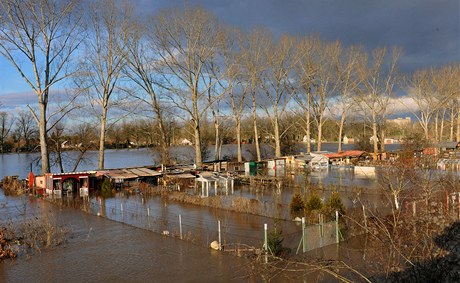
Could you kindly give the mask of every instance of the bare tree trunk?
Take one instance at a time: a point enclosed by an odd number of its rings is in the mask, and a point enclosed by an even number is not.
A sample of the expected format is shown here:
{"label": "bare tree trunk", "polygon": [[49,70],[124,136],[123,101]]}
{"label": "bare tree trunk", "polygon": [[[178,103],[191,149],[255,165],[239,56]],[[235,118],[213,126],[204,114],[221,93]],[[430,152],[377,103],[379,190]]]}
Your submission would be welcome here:
{"label": "bare tree trunk", "polygon": [[55,144],[56,148],[57,162],[59,166],[60,170],[60,173],[64,173],[64,170],[62,158],[62,150],[60,140],[58,139]]}
{"label": "bare tree trunk", "polygon": [[261,160],[261,156],[259,142],[259,138],[257,122],[256,103],[255,95],[253,92],[252,99],[252,112],[253,120],[254,136],[254,140],[256,149],[257,161],[259,161]]}
{"label": "bare tree trunk", "polygon": [[438,142],[439,142],[439,111],[436,112],[435,121],[435,141]]}
{"label": "bare tree trunk", "polygon": [[104,162],[105,154],[104,156],[105,150],[105,141],[106,129],[107,117],[107,113],[108,109],[107,109],[104,104],[102,111],[101,122],[100,132],[99,147],[99,154],[98,169],[100,170],[104,169]]}
{"label": "bare tree trunk", "polygon": [[46,102],[40,101],[39,104],[40,117],[38,122],[39,128],[39,136],[40,142],[41,156],[42,170],[42,174],[48,173],[50,172],[49,157],[48,150],[47,127],[47,121],[46,108],[47,110]]}
{"label": "bare tree trunk", "polygon": [[460,142],[460,108],[459,106],[457,113],[457,125],[456,140],[458,142]]}
{"label": "bare tree trunk", "polygon": [[321,116],[317,124],[318,129],[316,130],[318,131],[317,136],[317,151],[321,151],[322,149],[322,129],[323,117]]}
{"label": "bare tree trunk", "polygon": [[450,120],[450,135],[449,139],[450,141],[454,141],[454,124],[455,116],[455,112],[454,108],[451,109]]}
{"label": "bare tree trunk", "polygon": [[275,157],[281,157],[281,143],[280,139],[279,126],[278,116],[276,113],[274,116],[274,127],[275,145]]}
{"label": "bare tree trunk", "polygon": [[310,117],[310,111],[309,108],[306,114],[306,130],[307,148],[307,153],[311,153],[311,127],[310,122],[311,124]]}
{"label": "bare tree trunk", "polygon": [[343,110],[342,114],[339,127],[338,140],[338,152],[341,152],[342,150],[342,139],[343,131],[345,120],[345,113]]}
{"label": "bare tree trunk", "polygon": [[379,152],[378,147],[377,128],[377,121],[376,114],[374,111],[372,114],[372,121],[373,139],[373,159],[376,160],[377,160],[378,150]]}
{"label": "bare tree trunk", "polygon": [[157,113],[157,117],[159,120],[159,127],[161,136],[160,139],[160,145],[162,149],[162,162],[168,164],[170,164],[170,158],[168,140],[167,133],[162,116],[160,112]]}
{"label": "bare tree trunk", "polygon": [[197,166],[201,166],[202,165],[202,161],[201,142],[201,135],[199,123],[199,119],[198,121],[195,121],[194,137],[195,139],[195,163]]}
{"label": "bare tree trunk", "polygon": [[237,117],[236,122],[236,128],[237,146],[237,158],[238,162],[242,162],[242,153],[241,136],[241,121],[239,117]]}
{"label": "bare tree trunk", "polygon": [[384,126],[382,124],[381,135],[381,152],[385,152],[385,138],[386,134]]}
{"label": "bare tree trunk", "polygon": [[220,143],[221,145],[220,138],[220,129],[219,124],[217,118],[214,113],[214,111],[212,111],[214,116],[214,120],[215,136],[215,153],[214,158],[216,161],[221,159],[220,152]]}
{"label": "bare tree trunk", "polygon": [[306,117],[306,127],[307,145],[307,153],[311,153],[311,97],[310,88],[308,88],[308,95],[307,99],[308,101]]}
{"label": "bare tree trunk", "polygon": [[443,112],[441,118],[440,133],[440,137],[439,135],[440,141],[442,141],[445,139],[443,138],[444,134],[444,128],[445,116],[446,110],[444,107]]}

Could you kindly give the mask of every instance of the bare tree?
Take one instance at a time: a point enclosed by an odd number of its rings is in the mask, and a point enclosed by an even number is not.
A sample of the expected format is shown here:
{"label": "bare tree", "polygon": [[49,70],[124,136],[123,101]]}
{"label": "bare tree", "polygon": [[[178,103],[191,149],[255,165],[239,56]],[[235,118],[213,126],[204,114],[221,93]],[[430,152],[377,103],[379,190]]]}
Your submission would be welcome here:
{"label": "bare tree", "polygon": [[86,162],[85,155],[89,150],[95,147],[94,141],[97,140],[97,131],[93,124],[89,123],[82,123],[72,128],[72,134],[73,138],[72,138],[71,142],[73,146],[73,151],[79,153],[73,158],[71,158],[75,155],[69,156],[65,158],[73,163],[72,172],[75,172],[80,164]]}
{"label": "bare tree", "polygon": [[34,118],[30,112],[21,111],[20,113],[19,111],[18,117],[16,123],[16,130],[19,134],[19,138],[24,140],[24,145],[25,149],[29,151],[30,149],[30,142],[31,140],[38,132]]}
{"label": "bare tree", "polygon": [[314,38],[305,38],[300,40],[296,48],[298,55],[297,65],[295,74],[296,74],[299,91],[296,92],[295,99],[301,108],[303,113],[305,128],[304,127],[307,147],[307,153],[311,153],[311,124],[312,102],[312,84],[315,73],[315,64],[313,64],[313,46]]}
{"label": "bare tree", "polygon": [[193,131],[195,152],[195,164],[202,165],[201,138],[201,121],[209,107],[206,98],[209,88],[213,87],[218,80],[214,80],[208,85],[208,74],[207,64],[213,62],[218,44],[218,22],[214,16],[199,8],[185,7],[185,11],[173,10],[164,11],[154,18],[154,36],[156,44],[156,51],[162,62],[162,74],[165,87],[169,91],[171,103],[181,110],[185,112],[192,122],[194,127]]}
{"label": "bare tree", "polygon": [[237,50],[237,40],[241,37],[241,33],[238,31],[230,29],[226,29],[221,32],[221,38],[219,52],[222,59],[220,71],[222,79],[218,82],[220,87],[227,90],[226,94],[228,94],[222,98],[231,108],[235,126],[235,131],[237,146],[237,158],[238,162],[242,162],[241,131],[241,121],[246,100],[246,89],[242,89],[249,85],[242,86],[242,75],[241,77],[242,69],[241,54]]}
{"label": "bare tree", "polygon": [[117,87],[120,82],[128,53],[128,47],[131,43],[132,28],[131,7],[127,4],[119,5],[113,0],[106,0],[94,2],[89,11],[89,28],[86,43],[86,53],[83,59],[84,72],[81,79],[85,80],[83,86],[89,91],[91,102],[101,109],[100,118],[99,154],[98,169],[104,169],[104,160],[106,133],[107,129],[108,110],[117,98]]}
{"label": "bare tree", "polygon": [[[379,150],[379,143],[378,132],[379,126],[383,124],[387,113],[387,109],[393,95],[393,91],[396,80],[397,64],[401,51],[395,48],[392,51],[390,61],[387,62],[387,49],[385,48],[374,49],[372,53],[372,61],[365,57],[360,65],[358,71],[360,78],[361,86],[356,97],[357,103],[364,108],[363,111],[369,111],[371,119],[373,135],[373,157],[376,161]],[[384,138],[385,137],[380,137],[382,143]]]}
{"label": "bare tree", "polygon": [[312,83],[314,91],[312,94],[312,105],[314,118],[317,128],[317,150],[322,151],[323,126],[327,119],[325,116],[326,111],[328,108],[330,99],[335,95],[338,88],[338,83],[339,81],[337,71],[334,65],[336,60],[340,55],[341,49],[340,42],[337,41],[332,43],[323,43],[318,39],[314,42],[313,47],[314,54],[313,61],[316,69]]}
{"label": "bare tree", "polygon": [[81,16],[76,14],[78,1],[74,0],[61,1],[53,0],[32,0],[28,1],[16,0],[0,0],[1,9],[0,16],[2,23],[0,30],[0,52],[13,66],[20,74],[36,95],[39,107],[39,112],[30,109],[39,127],[39,133],[41,153],[42,173],[50,172],[49,158],[47,144],[48,121],[49,117],[47,113],[51,88],[71,75],[67,70],[71,57],[80,44],[80,25]]}
{"label": "bare tree", "polygon": [[5,152],[5,148],[6,142],[12,127],[14,121],[13,119],[9,119],[9,116],[7,112],[0,112],[0,153],[4,153]]}
{"label": "bare tree", "polygon": [[281,139],[284,134],[286,129],[282,130],[281,125],[281,119],[296,89],[291,85],[292,73],[296,60],[294,49],[295,43],[295,38],[284,36],[276,43],[271,40],[265,46],[263,56],[266,64],[263,69],[259,74],[258,80],[261,88],[264,94],[259,103],[260,107],[265,111],[266,117],[270,120],[272,129],[272,134],[275,144],[275,157],[281,157]]}
{"label": "bare tree", "polygon": [[[435,93],[431,94],[436,97],[439,102],[435,118],[435,135],[436,141],[442,141],[443,139],[444,124],[447,110],[450,105],[457,100],[460,94],[459,79],[460,74],[458,65],[448,65],[434,71],[432,75],[433,77],[432,82]],[[440,125],[438,125],[438,119],[441,118]]]}
{"label": "bare tree", "polygon": [[342,141],[344,128],[346,119],[351,109],[352,97],[359,84],[359,79],[356,70],[358,64],[358,60],[362,57],[362,48],[357,46],[351,46],[345,50],[343,55],[336,58],[336,62],[338,85],[338,94],[337,98],[340,103],[340,118],[339,122],[338,145],[338,152],[342,152]]}
{"label": "bare tree", "polygon": [[[428,70],[417,70],[406,83],[408,97],[416,104],[417,108],[412,110],[411,105],[406,105],[413,113],[424,132],[425,139],[431,140],[430,130],[434,119],[435,124],[434,129],[434,137],[437,142],[442,136],[442,130],[439,130],[439,114],[442,113],[444,117],[448,107],[451,107],[451,139],[453,136],[453,122],[455,115],[455,103],[458,98],[459,93],[455,84],[458,83],[458,74],[455,74],[455,68],[451,66],[447,66],[440,69],[432,68]],[[441,125],[445,124],[442,117]]]}
{"label": "bare tree", "polygon": [[149,36],[149,30],[141,28],[139,22],[137,32],[132,43],[129,47],[129,52],[127,68],[127,76],[143,91],[139,92],[135,91],[132,95],[147,104],[152,110],[156,119],[159,132],[160,154],[163,163],[170,164],[170,160],[168,136],[168,130],[165,123],[164,117],[164,113],[167,109],[164,100],[164,91],[159,73],[159,63],[157,54],[152,51],[155,50],[155,40]]}
{"label": "bare tree", "polygon": [[[53,128],[50,133],[49,139],[51,151],[54,153],[54,161],[59,167],[59,169],[61,173],[65,172],[64,167],[64,160],[63,153],[65,144],[68,143],[67,137],[65,135],[65,129],[64,124],[60,123],[58,123]],[[53,162],[53,158],[51,160],[52,164]]]}
{"label": "bare tree", "polygon": [[430,81],[432,77],[433,70],[428,71],[426,70],[417,70],[412,76],[410,80],[406,82],[407,87],[408,97],[412,99],[410,100],[416,103],[417,109],[412,109],[411,106],[413,105],[405,105],[413,113],[424,132],[425,137],[426,141],[430,139],[429,130],[430,125],[433,117],[438,108],[439,102],[434,94],[433,96],[434,91],[433,87]]}

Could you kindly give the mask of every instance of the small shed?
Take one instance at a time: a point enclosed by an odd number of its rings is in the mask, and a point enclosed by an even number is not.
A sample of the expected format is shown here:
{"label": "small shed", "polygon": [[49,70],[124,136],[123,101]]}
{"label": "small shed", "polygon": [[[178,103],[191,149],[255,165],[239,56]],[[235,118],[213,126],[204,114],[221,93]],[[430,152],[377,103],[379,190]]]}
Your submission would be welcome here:
{"label": "small shed", "polygon": [[132,182],[144,182],[156,185],[160,176],[162,176],[162,173],[143,167],[134,167],[136,168],[114,169],[102,170],[97,172],[98,175],[102,175],[110,180],[119,188],[123,186],[130,186]]}
{"label": "small shed", "polygon": [[348,150],[350,151],[345,151],[337,153],[327,153],[323,155],[329,158],[329,162],[334,164],[337,165],[343,165],[356,164],[364,160],[369,157],[368,153],[364,151],[356,150]]}
{"label": "small shed", "polygon": [[329,159],[328,155],[333,154],[335,154],[334,153],[326,151],[318,151],[314,152],[309,153],[312,157],[312,159],[310,163],[312,169],[316,170],[327,169],[329,168]]}
{"label": "small shed", "polygon": [[[45,186],[45,190],[46,194],[51,194],[59,196],[63,194],[63,193],[67,194],[80,192],[81,190],[88,191],[91,185],[90,178],[95,172],[71,172],[69,173],[46,173],[44,177]],[[40,183],[41,179],[38,180]]]}

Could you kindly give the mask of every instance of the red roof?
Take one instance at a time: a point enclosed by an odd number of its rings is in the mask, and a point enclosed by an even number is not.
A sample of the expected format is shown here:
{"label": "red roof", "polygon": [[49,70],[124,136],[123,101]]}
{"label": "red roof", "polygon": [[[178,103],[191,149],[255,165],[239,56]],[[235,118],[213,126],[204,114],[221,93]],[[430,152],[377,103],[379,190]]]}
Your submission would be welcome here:
{"label": "red roof", "polygon": [[355,150],[347,150],[349,151],[344,151],[339,153],[335,153],[325,154],[323,155],[331,159],[332,158],[339,158],[354,157],[358,157],[366,153],[365,151]]}

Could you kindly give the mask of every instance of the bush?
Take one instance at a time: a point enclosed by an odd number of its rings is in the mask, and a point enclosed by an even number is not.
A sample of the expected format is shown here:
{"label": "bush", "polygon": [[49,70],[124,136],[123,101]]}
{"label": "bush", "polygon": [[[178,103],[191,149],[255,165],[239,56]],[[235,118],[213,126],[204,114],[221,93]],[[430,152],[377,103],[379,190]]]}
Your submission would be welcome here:
{"label": "bush", "polygon": [[321,200],[317,194],[312,194],[308,200],[306,204],[306,208],[308,212],[314,211],[315,210],[319,210],[322,208],[323,204]]}
{"label": "bush", "polygon": [[345,207],[342,201],[338,192],[333,192],[330,197],[326,202],[324,206],[323,213],[333,218],[335,218],[335,211],[338,211],[340,215],[346,214],[345,213]]}
{"label": "bush", "polygon": [[305,203],[302,197],[299,193],[297,193],[293,195],[293,196],[290,203],[290,212],[292,217],[302,216],[303,212],[305,208]]}
{"label": "bush", "polygon": [[268,233],[268,239],[267,237],[269,251],[275,256],[280,256],[284,249],[281,243],[285,240],[282,236],[282,231],[277,231],[276,227],[275,230],[272,231]]}
{"label": "bush", "polygon": [[108,180],[109,179],[104,179],[103,183],[102,181],[101,191],[101,195],[104,197],[112,197],[113,195],[113,191],[112,191],[114,187],[113,183]]}

